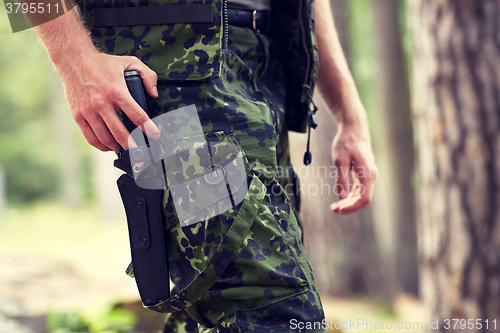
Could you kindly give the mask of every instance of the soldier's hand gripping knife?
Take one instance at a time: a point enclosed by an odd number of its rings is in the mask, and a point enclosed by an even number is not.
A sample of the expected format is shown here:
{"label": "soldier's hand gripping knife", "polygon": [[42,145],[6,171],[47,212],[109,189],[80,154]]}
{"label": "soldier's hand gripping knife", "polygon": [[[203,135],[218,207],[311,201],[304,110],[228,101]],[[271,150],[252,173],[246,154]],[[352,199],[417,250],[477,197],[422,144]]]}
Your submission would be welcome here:
{"label": "soldier's hand gripping knife", "polygon": [[[114,166],[126,172],[117,181],[118,188],[122,199],[126,214],[129,234],[132,262],[126,272],[135,278],[141,299],[145,307],[157,304],[169,298],[169,286],[168,263],[166,255],[164,239],[162,199],[164,184],[163,172],[161,162],[155,162],[151,154],[151,147],[145,134],[140,137],[133,135],[138,147],[120,151],[119,158],[114,161]],[[144,88],[138,71],[125,72],[125,79],[130,93],[140,106],[148,113]],[[123,122],[130,133],[139,133],[130,119],[123,112]]]}

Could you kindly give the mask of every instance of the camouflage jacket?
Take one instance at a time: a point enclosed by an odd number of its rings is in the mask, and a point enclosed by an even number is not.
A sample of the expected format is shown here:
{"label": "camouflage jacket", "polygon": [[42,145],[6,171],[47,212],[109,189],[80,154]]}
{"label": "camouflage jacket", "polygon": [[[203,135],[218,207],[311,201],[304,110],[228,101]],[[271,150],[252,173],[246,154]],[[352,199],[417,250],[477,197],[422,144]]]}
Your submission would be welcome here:
{"label": "camouflage jacket", "polygon": [[[228,35],[226,15],[227,0],[79,0],[79,6],[84,20],[91,32],[95,45],[104,52],[116,55],[131,55],[139,58],[158,74],[159,80],[183,81],[188,80],[205,80],[219,77],[224,55],[223,50],[227,44]],[[286,73],[287,93],[286,125],[288,130],[305,132],[318,66],[317,49],[314,34],[313,0],[273,0],[271,4],[272,12],[272,27],[270,33],[275,42]],[[212,6],[213,20],[208,23],[181,23],[158,25],[101,27],[94,25],[95,9],[152,6],[175,5],[187,5],[203,4]]]}

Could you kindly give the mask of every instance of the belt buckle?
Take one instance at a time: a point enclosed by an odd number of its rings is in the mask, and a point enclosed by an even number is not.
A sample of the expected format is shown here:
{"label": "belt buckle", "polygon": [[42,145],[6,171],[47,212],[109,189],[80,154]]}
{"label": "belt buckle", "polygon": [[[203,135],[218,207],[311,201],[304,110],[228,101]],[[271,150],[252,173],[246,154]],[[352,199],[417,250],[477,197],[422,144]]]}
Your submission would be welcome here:
{"label": "belt buckle", "polygon": [[257,10],[253,10],[252,15],[252,24],[253,30],[258,31],[257,29],[256,18]]}

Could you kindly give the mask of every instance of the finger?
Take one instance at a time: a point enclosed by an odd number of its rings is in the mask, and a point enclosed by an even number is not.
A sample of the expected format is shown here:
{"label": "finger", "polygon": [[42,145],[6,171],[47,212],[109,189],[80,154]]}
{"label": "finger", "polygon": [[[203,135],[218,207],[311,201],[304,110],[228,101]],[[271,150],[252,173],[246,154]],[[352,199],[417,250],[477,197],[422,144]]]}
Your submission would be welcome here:
{"label": "finger", "polygon": [[121,96],[116,102],[117,107],[119,107],[129,118],[133,123],[142,129],[144,133],[155,140],[158,140],[160,137],[160,132],[157,126],[151,120],[146,113],[132,97],[128,91],[122,91]]}
{"label": "finger", "polygon": [[100,114],[111,134],[121,147],[126,150],[128,149],[137,147],[137,145],[132,137],[115,110],[111,106],[107,110],[102,112]]}
{"label": "finger", "polygon": [[374,184],[377,177],[377,170],[375,166],[371,167],[372,163],[365,163],[365,162],[361,164],[356,163],[355,167],[353,168],[359,172],[353,172],[353,179],[355,179],[358,192],[360,196],[360,200],[367,205],[371,200],[373,194]]}
{"label": "finger", "polygon": [[94,133],[97,137],[100,143],[108,147],[116,152],[120,152],[120,144],[115,140],[102,118],[98,117],[92,117],[92,119],[88,119],[88,122]]}
{"label": "finger", "polygon": [[[333,211],[340,214],[349,214],[357,211],[367,206],[369,202],[364,196],[358,194],[354,194],[347,198],[344,202],[342,202],[337,208],[337,209]],[[352,193],[359,190],[355,189],[354,188]],[[359,186],[356,186],[356,188],[359,188]]]}
{"label": "finger", "polygon": [[360,177],[360,183],[365,187],[366,191],[370,198],[372,197],[375,182],[378,177],[378,170],[375,165],[374,166],[368,167],[368,172],[364,174],[363,173],[363,177]]}
{"label": "finger", "polygon": [[[116,112],[109,112],[103,114],[103,119],[114,138],[121,145],[125,151],[131,148],[137,148],[137,144],[132,136],[129,132]],[[141,168],[144,164],[144,162],[134,164]]]}
{"label": "finger", "polygon": [[330,205],[330,209],[335,213],[339,213],[340,212],[340,208],[345,206],[352,201],[353,192],[350,192],[345,198],[333,203]]}
{"label": "finger", "polygon": [[144,86],[149,95],[154,98],[158,98],[157,83],[157,74],[141,61],[135,57],[131,57],[132,64],[125,70],[135,70],[139,71]]}
{"label": "finger", "polygon": [[[353,181],[354,183],[352,191],[349,194],[348,198],[340,201],[330,206],[331,210],[335,213],[345,214],[349,214],[359,210],[367,206],[371,200],[373,190],[373,186],[376,178],[376,173],[369,173],[369,174],[353,172]],[[355,167],[354,167],[353,170],[360,169]]]}
{"label": "finger", "polygon": [[80,114],[74,116],[74,118],[80,129],[85,138],[89,144],[98,149],[102,151],[110,151],[112,150],[108,147],[102,144],[97,137],[89,124],[84,117]]}
{"label": "finger", "polygon": [[340,160],[335,161],[336,168],[337,166],[338,177],[336,181],[337,185],[337,190],[340,199],[345,199],[350,191],[350,180],[349,176],[350,172],[350,161],[348,162]]}
{"label": "finger", "polygon": [[[347,207],[353,203],[353,202],[357,199],[353,196],[358,193],[355,191],[356,185],[360,184],[359,183],[359,181],[353,174],[353,179],[352,190],[343,198],[345,199],[340,200],[336,203],[332,204],[331,207],[332,211],[336,213],[340,213],[343,208]],[[352,172],[352,168],[350,168],[351,173]]]}
{"label": "finger", "polygon": [[[126,128],[122,121],[118,116],[118,115],[114,109],[111,113],[108,109],[108,112],[103,112],[102,116],[105,123],[108,128],[115,139],[120,145],[125,150],[138,147],[138,146],[132,136]],[[143,167],[144,162],[134,164],[139,167]]]}
{"label": "finger", "polygon": [[334,213],[338,213],[339,211],[340,206],[343,204],[343,201],[337,201],[339,202],[332,203],[329,208],[330,208],[330,210]]}
{"label": "finger", "polygon": [[[128,148],[126,149],[137,148],[138,146],[132,136],[131,134],[128,138]],[[139,167],[142,167],[144,164],[144,162],[141,162],[133,164],[137,166]]]}

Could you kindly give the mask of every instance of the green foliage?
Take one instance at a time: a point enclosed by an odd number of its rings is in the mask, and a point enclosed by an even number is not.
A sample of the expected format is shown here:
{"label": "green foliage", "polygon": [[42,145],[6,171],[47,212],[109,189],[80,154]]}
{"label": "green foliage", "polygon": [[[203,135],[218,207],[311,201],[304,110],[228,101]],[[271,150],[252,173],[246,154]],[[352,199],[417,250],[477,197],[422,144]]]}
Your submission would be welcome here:
{"label": "green foliage", "polygon": [[55,333],[83,332],[90,332],[89,327],[85,319],[81,314],[77,313],[67,313],[49,312],[47,316],[47,323],[49,331]]}
{"label": "green foliage", "polygon": [[[60,139],[55,131],[55,122],[53,109],[55,97],[53,79],[57,75],[42,46],[31,31],[27,31],[18,33],[4,32],[5,25],[9,22],[3,20],[0,25],[0,61],[2,68],[0,76],[0,165],[6,175],[8,201],[12,204],[26,204],[41,200],[48,200],[56,198],[59,193],[61,168],[59,162],[62,158],[57,141]],[[89,165],[85,165],[85,173],[79,183],[85,184],[85,199],[91,196]],[[89,155],[89,148],[79,144],[75,149],[82,155]],[[85,160],[90,160],[89,156],[85,156]],[[80,135],[78,143],[83,140]],[[56,94],[63,94],[56,90]]]}
{"label": "green foliage", "polygon": [[370,117],[374,102],[374,89],[376,71],[375,46],[375,40],[373,6],[373,0],[358,0],[354,1],[345,1],[346,5],[347,17],[352,64],[352,72],[362,101]]}
{"label": "green foliage", "polygon": [[48,328],[51,333],[76,333],[85,332],[100,333],[104,332],[109,333],[124,333],[131,332],[133,327],[137,321],[135,314],[126,310],[112,308],[107,310],[98,309],[100,311],[95,311],[91,314],[84,314],[76,312],[49,312],[47,316],[47,322]]}
{"label": "green foliage", "polygon": [[4,10],[4,1],[1,1],[0,6],[0,35],[3,34],[8,34],[12,33],[12,31],[9,22],[8,16],[6,12],[6,10]]}
{"label": "green foliage", "polygon": [[54,146],[51,142],[51,135],[52,123],[50,108],[50,97],[47,93],[47,87],[50,83],[48,79],[51,69],[41,46],[36,46],[37,41],[33,34],[25,33],[13,34],[1,34],[0,45],[0,61],[3,65],[0,74],[1,87],[0,92],[0,164],[6,173],[7,185],[7,191],[10,201],[21,203],[28,202],[47,196],[54,196],[57,190],[57,176],[55,164],[56,156]]}

